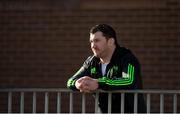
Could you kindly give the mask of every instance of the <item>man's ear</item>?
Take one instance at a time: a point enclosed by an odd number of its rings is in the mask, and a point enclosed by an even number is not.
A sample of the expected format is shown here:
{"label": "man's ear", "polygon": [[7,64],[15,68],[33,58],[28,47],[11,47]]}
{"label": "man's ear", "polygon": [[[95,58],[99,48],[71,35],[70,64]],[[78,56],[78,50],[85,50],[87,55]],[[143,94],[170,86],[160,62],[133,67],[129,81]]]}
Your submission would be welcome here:
{"label": "man's ear", "polygon": [[110,38],[109,40],[109,44],[112,45],[114,45],[115,41],[114,38]]}

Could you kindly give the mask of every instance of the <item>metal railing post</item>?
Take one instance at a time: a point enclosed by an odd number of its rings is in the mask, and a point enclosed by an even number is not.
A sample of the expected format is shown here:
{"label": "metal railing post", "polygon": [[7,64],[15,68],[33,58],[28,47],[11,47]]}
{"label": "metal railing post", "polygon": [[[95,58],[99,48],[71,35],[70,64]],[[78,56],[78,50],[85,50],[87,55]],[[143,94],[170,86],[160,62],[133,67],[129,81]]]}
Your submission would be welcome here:
{"label": "metal railing post", "polygon": [[150,113],[150,108],[151,104],[150,99],[151,101],[151,96],[150,95],[152,94],[148,93],[147,94],[147,113]]}
{"label": "metal railing post", "polygon": [[69,106],[70,106],[69,112],[72,113],[73,113],[73,94],[74,93],[70,92],[70,102]]}
{"label": "metal railing post", "polygon": [[138,113],[137,112],[138,105],[137,107],[138,103],[137,104],[138,101],[138,97],[137,99],[138,94],[136,93],[134,93],[134,113]]}
{"label": "metal railing post", "polygon": [[177,94],[174,94],[173,97],[173,113],[176,114],[177,112]]}
{"label": "metal railing post", "polygon": [[33,106],[32,112],[35,113],[36,113],[36,92],[33,92],[33,104],[32,108]]}
{"label": "metal railing post", "polygon": [[125,100],[124,93],[121,93],[121,114],[125,113],[124,112],[124,100],[125,102],[124,98]]}
{"label": "metal railing post", "polygon": [[11,113],[12,109],[12,92],[8,92],[8,113]]}
{"label": "metal railing post", "polygon": [[160,95],[160,112],[161,114],[164,113],[164,94],[162,92]]}
{"label": "metal railing post", "polygon": [[108,113],[111,113],[112,103],[112,93],[110,92],[108,92]]}
{"label": "metal railing post", "polygon": [[83,93],[82,96],[82,113],[85,114],[85,113],[86,109],[85,111],[86,105],[86,100],[85,93]]}
{"label": "metal railing post", "polygon": [[45,113],[48,113],[48,98],[49,100],[48,96],[48,92],[45,92],[45,110],[44,108]]}
{"label": "metal railing post", "polygon": [[95,99],[95,113],[100,113],[98,112],[99,106],[98,107],[99,96],[99,92],[96,92]]}
{"label": "metal railing post", "polygon": [[57,113],[60,113],[61,111],[61,93],[59,92],[57,92]]}
{"label": "metal railing post", "polygon": [[24,92],[21,92],[20,95],[20,113],[24,113]]}

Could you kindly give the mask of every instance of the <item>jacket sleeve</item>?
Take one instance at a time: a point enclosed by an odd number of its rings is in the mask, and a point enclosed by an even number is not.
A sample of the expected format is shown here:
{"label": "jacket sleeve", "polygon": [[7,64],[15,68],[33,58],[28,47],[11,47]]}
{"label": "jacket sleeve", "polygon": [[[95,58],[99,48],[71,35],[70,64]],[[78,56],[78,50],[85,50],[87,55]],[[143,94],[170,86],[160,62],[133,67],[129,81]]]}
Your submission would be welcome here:
{"label": "jacket sleeve", "polygon": [[73,76],[68,79],[67,84],[67,88],[74,90],[77,90],[77,87],[76,89],[75,84],[76,80],[77,80],[82,77],[85,76],[89,75],[88,67],[90,56],[84,63],[81,67]]}
{"label": "jacket sleeve", "polygon": [[138,60],[133,56],[135,55],[129,54],[125,55],[122,59],[121,64],[122,69],[121,74],[118,75],[120,76],[114,76],[117,78],[113,78],[103,77],[98,79],[99,87],[101,89],[110,90],[127,89],[133,89],[137,88],[137,79],[139,78],[140,74],[140,66]]}

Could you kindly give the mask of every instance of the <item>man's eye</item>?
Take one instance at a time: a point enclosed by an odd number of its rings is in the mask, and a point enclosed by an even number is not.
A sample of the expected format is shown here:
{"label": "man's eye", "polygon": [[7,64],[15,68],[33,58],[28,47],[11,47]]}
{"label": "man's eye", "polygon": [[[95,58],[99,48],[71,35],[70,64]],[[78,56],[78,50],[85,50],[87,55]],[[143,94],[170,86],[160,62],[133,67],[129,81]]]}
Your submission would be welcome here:
{"label": "man's eye", "polygon": [[94,41],[94,42],[98,42],[100,40],[97,39],[95,40]]}
{"label": "man's eye", "polygon": [[89,42],[91,43],[95,41],[91,40]]}

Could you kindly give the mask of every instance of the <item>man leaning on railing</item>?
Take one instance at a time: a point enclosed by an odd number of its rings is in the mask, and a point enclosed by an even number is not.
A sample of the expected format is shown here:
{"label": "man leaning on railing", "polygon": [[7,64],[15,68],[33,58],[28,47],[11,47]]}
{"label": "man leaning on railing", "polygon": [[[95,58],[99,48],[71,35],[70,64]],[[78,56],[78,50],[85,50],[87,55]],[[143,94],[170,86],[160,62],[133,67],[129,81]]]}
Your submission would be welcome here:
{"label": "man leaning on railing", "polygon": [[[120,46],[117,42],[115,30],[110,26],[105,24],[100,24],[91,28],[90,33],[90,43],[92,51],[94,55],[87,58],[86,60],[80,69],[69,79],[67,83],[67,87],[73,90],[78,90],[81,92],[92,92],[98,89],[107,90],[118,90],[127,89],[129,90],[142,89],[142,85],[140,69],[140,65],[137,59],[130,50]],[[121,112],[121,94],[119,93],[113,93],[111,98],[112,102],[111,109],[112,113],[116,113]],[[130,113],[134,111],[134,95],[126,92],[124,102],[125,102],[124,109],[125,114],[126,112]],[[108,111],[108,93],[100,93],[99,96],[99,109],[100,107],[102,113],[107,113]],[[142,94],[138,94],[138,107],[137,112],[146,112],[146,107]]]}

